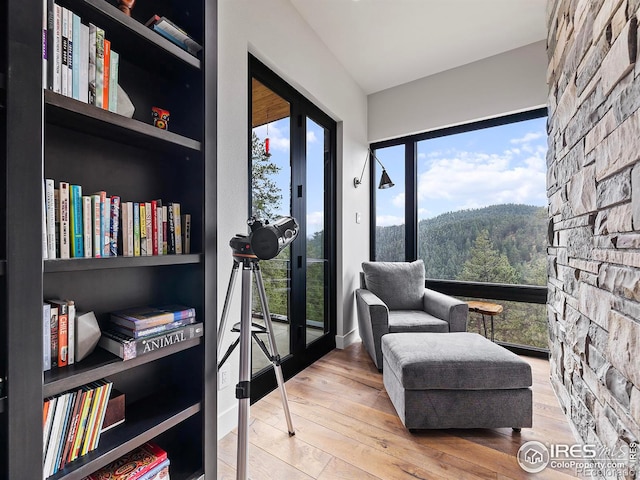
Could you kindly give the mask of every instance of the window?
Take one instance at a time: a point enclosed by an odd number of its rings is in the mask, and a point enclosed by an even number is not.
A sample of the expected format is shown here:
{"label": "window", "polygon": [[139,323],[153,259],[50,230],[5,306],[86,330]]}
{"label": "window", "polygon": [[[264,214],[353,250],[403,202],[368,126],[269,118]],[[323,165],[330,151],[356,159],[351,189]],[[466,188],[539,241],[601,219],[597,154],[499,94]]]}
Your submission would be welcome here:
{"label": "window", "polygon": [[[546,229],[547,219],[546,170],[546,110],[541,110],[371,145],[397,186],[391,189],[374,192],[375,217],[374,259],[390,261],[424,259],[427,281],[462,298],[492,300],[516,300],[503,303],[505,313],[496,319],[496,340],[546,349],[546,320],[544,307],[535,303],[543,303],[546,297]],[[499,288],[494,284],[523,286],[515,289]],[[470,331],[475,327],[476,318],[470,313]],[[539,300],[531,301],[531,293],[539,290]],[[489,291],[485,288],[487,284],[495,286]]]}

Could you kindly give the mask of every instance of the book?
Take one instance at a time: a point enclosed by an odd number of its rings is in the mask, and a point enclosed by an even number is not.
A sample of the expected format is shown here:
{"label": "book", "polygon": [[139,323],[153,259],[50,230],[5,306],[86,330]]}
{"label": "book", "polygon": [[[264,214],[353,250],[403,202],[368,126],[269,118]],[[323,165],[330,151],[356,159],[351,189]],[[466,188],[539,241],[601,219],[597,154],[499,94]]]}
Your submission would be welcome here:
{"label": "book", "polygon": [[195,308],[176,304],[169,305],[155,306],[139,306],[111,312],[110,317],[111,322],[132,329],[139,330],[180,320],[196,316]]}
{"label": "book", "polygon": [[170,461],[167,457],[167,459],[138,478],[138,480],[169,480],[169,469]]}
{"label": "book", "polygon": [[48,244],[47,240],[46,209],[46,182],[43,180],[41,196],[42,201],[41,224],[41,230],[42,252],[42,256],[43,260],[48,260]]}
{"label": "book", "polygon": [[69,456],[68,460],[73,461],[79,457],[83,439],[85,434],[89,415],[95,389],[87,384],[83,388],[82,403],[79,420],[78,427]]}
{"label": "book", "polygon": [[101,427],[101,423],[103,416],[103,411],[106,405],[105,393],[110,389],[111,383],[105,380],[95,381],[96,389],[94,393],[94,397],[90,416],[82,447],[81,454],[85,455],[94,449],[97,435]]}
{"label": "book", "polygon": [[79,54],[79,100],[84,103],[89,103],[89,26],[82,23],[80,23],[80,42],[78,50]]}
{"label": "book", "polygon": [[148,244],[147,239],[146,216],[146,205],[143,201],[139,204],[140,218],[140,256],[147,256],[147,246]]}
{"label": "book", "polygon": [[106,408],[101,430],[101,434],[125,422],[125,400],[126,398],[124,393],[112,387],[109,397]]}
{"label": "book", "polygon": [[119,196],[112,196],[110,204],[110,236],[109,234],[110,243],[109,248],[110,252],[110,256],[118,256],[118,239],[119,231],[120,209],[120,205],[121,201]]}
{"label": "book", "polygon": [[67,96],[72,98],[73,92],[72,93],[73,82],[72,62],[73,48],[73,12],[69,9],[66,10],[67,22]]}
{"label": "book", "polygon": [[43,406],[43,415],[45,418],[43,428],[43,458],[45,458],[47,450],[55,412],[55,408],[58,397],[51,397],[46,399]]}
{"label": "book", "polygon": [[52,73],[53,69],[52,58],[54,19],[53,0],[44,0],[43,3],[43,47],[43,89],[52,89]]}
{"label": "book", "polygon": [[176,240],[175,229],[174,210],[173,206],[170,202],[167,206],[167,212],[168,216],[167,221],[167,254],[176,254]]}
{"label": "book", "polygon": [[66,432],[63,439],[64,444],[62,450],[58,463],[58,468],[62,469],[68,461],[69,453],[72,446],[73,440],[77,431],[77,427],[81,407],[83,390],[80,387],[73,395],[72,401],[73,405],[68,418]]}
{"label": "book", "polygon": [[193,55],[196,55],[203,47],[190,37],[187,33],[165,17],[161,17],[157,15],[153,15],[146,23],[145,25],[151,28],[155,31]]}
{"label": "book", "polygon": [[183,240],[182,241],[182,248],[184,254],[191,254],[191,214],[182,214],[182,231],[183,229],[182,236]]}
{"label": "book", "polygon": [[162,202],[159,198],[156,202],[157,226],[157,246],[156,250],[158,255],[163,255],[163,215]]}
{"label": "book", "polygon": [[181,212],[180,203],[174,202],[169,205],[172,207],[173,211],[174,232],[175,238],[175,254],[183,254],[182,245],[182,235],[181,216]]}
{"label": "book", "polygon": [[61,71],[62,67],[61,61],[62,55],[62,7],[57,4],[53,5],[54,16],[53,51],[52,59],[53,63],[53,70],[52,79],[53,91],[56,93],[61,93],[61,85],[62,75]]}
{"label": "book", "polygon": [[56,368],[58,365],[58,308],[56,305],[50,304],[51,317],[50,322],[50,344],[51,366]]}
{"label": "book", "polygon": [[102,108],[108,110],[109,110],[110,86],[110,78],[111,46],[111,42],[105,38],[104,41],[104,56],[103,79],[103,99]]}
{"label": "book", "polygon": [[[88,480],[139,480],[142,475],[148,472],[158,465],[164,462],[167,458],[167,452],[152,442],[148,442],[124,455],[85,478]],[[126,468],[121,468],[126,465]]]}
{"label": "book", "polygon": [[143,355],[157,351],[162,349],[203,335],[203,323],[201,322],[185,326],[157,335],[135,339],[110,330],[104,330],[99,342],[99,346],[121,358],[125,361],[130,360]]}
{"label": "book", "polygon": [[109,215],[108,214],[106,203],[106,191],[99,191],[94,193],[94,201],[98,201],[95,198],[96,194],[99,198],[99,216],[96,220],[95,231],[97,232],[99,228],[100,235],[98,242],[98,248],[100,253],[100,257],[104,257],[105,255],[104,247],[105,243],[105,225],[109,225],[105,220],[105,215]]}
{"label": "book", "polygon": [[69,182],[59,182],[59,211],[60,219],[59,223],[60,249],[60,258],[65,259],[70,258],[70,246],[71,242],[70,235],[70,209],[69,202],[70,198],[69,193]]}
{"label": "book", "polygon": [[191,324],[196,323],[196,317],[193,316],[171,322],[139,330],[130,328],[114,323],[110,323],[109,329],[131,338],[139,338],[152,336],[164,332],[180,327]]}
{"label": "book", "polygon": [[168,210],[166,205],[162,205],[162,254],[168,254]]}
{"label": "book", "polygon": [[45,455],[43,474],[44,478],[51,476],[54,472],[54,464],[60,443],[62,424],[67,413],[67,410],[70,393],[66,393],[59,396],[55,408],[55,413],[52,422],[51,429]]}
{"label": "book", "polygon": [[101,210],[102,212],[101,198],[100,194],[96,193],[91,195],[92,203],[92,215],[93,237],[93,256],[96,258],[102,258],[101,240],[102,222]]}
{"label": "book", "polygon": [[82,187],[74,184],[69,186],[69,191],[70,197],[69,201],[70,209],[70,232],[71,242],[70,246],[71,252],[71,256],[75,258],[84,257],[84,241],[83,218]]}
{"label": "book", "polygon": [[115,51],[111,49],[110,69],[109,86],[109,111],[113,112],[117,112],[118,89],[119,67],[119,54]]}
{"label": "book", "polygon": [[[146,235],[147,246],[146,253],[147,256],[151,256],[153,253],[153,246],[152,242],[153,238],[152,225],[152,211],[151,202],[145,202],[145,214],[144,219]],[[141,217],[141,223],[143,220]]]}
{"label": "book", "polygon": [[133,205],[133,256],[140,256],[141,252],[140,222],[140,205],[138,202],[134,202]]}
{"label": "book", "polygon": [[47,371],[51,369],[51,305],[45,302],[43,305],[43,371]]}
{"label": "book", "polygon": [[151,255],[158,255],[158,216],[157,201],[153,199],[150,203],[151,213]]}
{"label": "book", "polygon": [[103,29],[99,27],[96,27],[96,56],[95,65],[96,69],[95,78],[95,91],[96,99],[95,106],[103,109],[104,89],[104,47],[105,33]]}
{"label": "book", "polygon": [[98,446],[100,437],[103,430],[103,424],[113,383],[106,381],[106,382],[101,392],[100,399],[98,406],[98,413],[96,419],[95,427],[91,436],[89,448],[91,452]]}
{"label": "book", "polygon": [[102,199],[103,203],[102,230],[104,232],[103,239],[102,252],[102,256],[105,257],[111,256],[111,226],[110,228],[111,220],[111,197],[107,196],[105,191],[105,195]]}
{"label": "book", "polygon": [[68,91],[68,75],[69,71],[68,66],[69,31],[68,18],[69,10],[65,7],[61,7],[61,24],[62,28],[61,33],[61,93],[65,96],[69,96]]}
{"label": "book", "polygon": [[67,327],[68,337],[68,365],[71,365],[75,363],[75,340],[76,334],[75,321],[76,313],[75,302],[72,300],[66,300],[67,304],[68,323]]}
{"label": "book", "polygon": [[124,256],[133,256],[134,252],[133,243],[133,202],[125,202],[121,204],[122,216],[121,228],[122,232],[120,236],[122,240],[122,251]]}
{"label": "book", "polygon": [[51,305],[57,307],[58,313],[58,329],[57,342],[58,346],[57,365],[59,367],[63,367],[68,365],[68,305],[66,301],[62,300],[47,300]]}
{"label": "book", "polygon": [[56,246],[55,223],[55,188],[53,179],[45,179],[45,191],[46,213],[46,227],[47,249],[47,259],[56,259]]}
{"label": "book", "polygon": [[71,53],[72,93],[72,97],[77,100],[80,100],[80,55],[81,49],[80,45],[81,31],[81,21],[79,16],[71,11],[72,19],[72,30]]}
{"label": "book", "polygon": [[93,215],[92,196],[82,196],[83,212],[83,228],[84,250],[84,257],[92,257],[93,253]]}
{"label": "book", "polygon": [[89,55],[88,68],[88,103],[92,105],[96,105],[96,77],[97,73],[96,68],[96,57],[97,53],[96,46],[97,33],[98,27],[91,22],[89,25],[89,36],[88,51]]}

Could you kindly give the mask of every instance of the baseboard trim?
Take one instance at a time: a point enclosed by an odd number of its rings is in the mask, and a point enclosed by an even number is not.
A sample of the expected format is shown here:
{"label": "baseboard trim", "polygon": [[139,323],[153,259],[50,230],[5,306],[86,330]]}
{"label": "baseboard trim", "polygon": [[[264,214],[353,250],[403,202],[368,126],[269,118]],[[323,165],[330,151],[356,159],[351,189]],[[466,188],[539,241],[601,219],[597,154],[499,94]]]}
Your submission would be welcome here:
{"label": "baseboard trim", "polygon": [[354,343],[360,339],[358,335],[357,330],[354,329],[345,335],[339,336],[341,335],[336,335],[335,340],[336,338],[336,348],[343,349]]}

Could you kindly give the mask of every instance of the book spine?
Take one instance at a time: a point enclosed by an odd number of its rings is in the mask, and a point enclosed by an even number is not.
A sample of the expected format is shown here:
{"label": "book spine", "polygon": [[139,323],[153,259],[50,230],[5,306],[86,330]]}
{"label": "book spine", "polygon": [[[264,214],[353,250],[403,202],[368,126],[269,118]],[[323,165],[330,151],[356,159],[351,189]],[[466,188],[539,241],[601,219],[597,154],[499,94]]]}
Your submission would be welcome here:
{"label": "book spine", "polygon": [[152,220],[152,208],[150,202],[145,202],[145,215],[144,219],[146,235],[147,245],[146,255],[150,257],[153,253],[153,243]]}
{"label": "book spine", "polygon": [[81,450],[81,455],[86,455],[90,450],[91,440],[95,427],[101,398],[105,383],[104,381],[95,382],[96,387],[95,388],[90,412],[88,420],[87,427],[84,437]]}
{"label": "book spine", "polygon": [[54,41],[53,46],[53,63],[54,67],[53,78],[53,91],[56,93],[61,93],[62,69],[62,65],[61,61],[62,57],[62,8],[60,5],[54,4],[54,33],[53,37]]}
{"label": "book spine", "polygon": [[68,97],[68,49],[69,43],[68,34],[69,30],[68,23],[68,9],[62,6],[61,11],[61,24],[62,28],[61,33],[61,94]]}
{"label": "book spine", "polygon": [[81,69],[80,60],[80,54],[81,50],[80,46],[81,32],[81,24],[80,17],[76,14],[72,12],[72,23],[73,27],[72,36],[72,59],[71,63],[72,67],[72,95],[75,100],[80,100],[80,67]]}
{"label": "book spine", "polygon": [[157,216],[157,246],[156,250],[158,255],[163,255],[163,217],[162,200],[156,200]]}
{"label": "book spine", "polygon": [[51,366],[56,368],[58,365],[58,310],[57,306],[51,305],[50,309],[51,313],[50,326],[50,344]]}
{"label": "book spine", "polygon": [[100,198],[100,194],[91,194],[92,208],[92,232],[93,242],[92,240],[93,248],[93,257],[97,258],[101,258],[100,240],[101,222],[100,209],[101,211]]}
{"label": "book spine", "polygon": [[186,341],[190,339],[199,337],[203,335],[203,323],[194,323],[194,324],[183,326],[162,334],[138,339],[129,339],[115,332],[107,330],[103,331],[99,343],[101,347],[120,357],[124,360],[128,360]]}
{"label": "book spine", "polygon": [[163,234],[163,239],[162,250],[163,254],[168,254],[168,237],[169,233],[168,228],[169,221],[168,214],[168,210],[167,206],[163,206],[162,209],[163,231],[162,236]]}
{"label": "book spine", "polygon": [[110,228],[111,220],[111,197],[106,196],[106,193],[105,193],[103,209],[103,215],[102,219],[103,223],[102,229],[104,233],[102,251],[103,257],[107,257],[111,255],[111,233],[110,235],[111,227]]}
{"label": "book spine", "polygon": [[96,31],[96,81],[95,80],[96,88],[96,101],[95,105],[100,108],[103,108],[104,88],[104,45],[105,33],[103,29],[97,26]]}
{"label": "book spine", "polygon": [[91,196],[82,196],[83,212],[83,227],[84,249],[84,257],[91,257],[93,253],[93,220],[92,213],[93,213],[92,198]]}
{"label": "book spine", "polygon": [[47,371],[51,369],[51,307],[49,303],[44,303],[43,306],[43,371]]}
{"label": "book spine", "polygon": [[[105,256],[104,252],[105,234],[105,213],[106,191],[100,191],[93,194],[94,200],[99,206],[99,211],[98,215],[96,219],[95,229],[94,233],[99,233],[99,237],[97,240],[97,251],[99,251],[99,257]],[[96,200],[96,196],[98,197]]]}
{"label": "book spine", "polygon": [[109,329],[113,330],[125,336],[136,339],[150,336],[195,323],[195,316],[177,320],[172,322],[154,326],[152,327],[141,329],[131,329],[115,323],[109,324]]}
{"label": "book spine", "polygon": [[127,210],[128,214],[127,227],[128,230],[126,239],[129,252],[129,256],[134,256],[134,218],[133,213],[134,209],[133,202],[127,202]]}
{"label": "book spine", "polygon": [[63,367],[68,365],[68,307],[65,301],[57,303],[58,309],[58,366]]}
{"label": "book spine", "polygon": [[48,251],[47,228],[47,222],[46,218],[47,216],[46,193],[46,182],[44,179],[42,183],[41,200],[42,209],[41,214],[41,228],[42,256],[43,260],[48,260]]}
{"label": "book spine", "polygon": [[68,422],[69,424],[64,446],[64,449],[60,460],[59,467],[61,470],[69,461],[69,456],[77,431],[82,401],[83,389],[81,388],[75,392],[74,397],[73,408]]}
{"label": "book spine", "polygon": [[111,48],[111,44],[109,40],[105,39],[104,42],[104,60],[103,83],[103,109],[109,110],[110,86],[110,76]]}
{"label": "book spine", "polygon": [[69,184],[66,182],[59,182],[59,196],[60,232],[60,258],[65,259],[70,258],[70,234],[69,225],[70,215],[69,198],[70,200],[69,191]]}
{"label": "book spine", "polygon": [[56,404],[54,417],[52,421],[51,431],[45,457],[43,472],[43,478],[49,477],[53,474],[55,457],[60,440],[60,432],[62,427],[63,417],[66,413],[66,410],[69,394],[63,394],[58,397]]}
{"label": "book spine", "polygon": [[183,239],[183,246],[182,244],[184,254],[191,254],[191,214],[183,214],[182,217]]}
{"label": "book spine", "polygon": [[173,203],[169,203],[167,206],[168,217],[167,222],[168,237],[167,242],[167,254],[176,254],[176,246],[175,223]]}
{"label": "book spine", "polygon": [[55,188],[53,179],[45,179],[45,186],[46,208],[46,223],[47,243],[48,259],[56,259],[56,246],[55,223],[55,193],[54,195]]}
{"label": "book spine", "polygon": [[115,51],[111,50],[110,72],[109,85],[109,110],[112,112],[117,112],[118,86],[119,70],[119,54]]}
{"label": "book spine", "polygon": [[142,475],[136,480],[160,480],[163,478],[160,474],[166,471],[165,478],[167,478],[170,463],[170,459],[166,459],[161,463]]}
{"label": "book spine", "polygon": [[89,73],[89,26],[84,24],[80,23],[80,42],[78,50],[79,54],[79,100],[87,104],[89,100],[89,81],[88,77]]}
{"label": "book spine", "polygon": [[89,447],[92,452],[98,445],[101,432],[110,395],[113,386],[112,382],[107,382],[102,391],[99,406],[98,414],[96,419],[96,423]]}
{"label": "book spine", "polygon": [[67,17],[67,96],[71,98],[73,94],[72,90],[73,86],[72,58],[73,52],[73,43],[72,45],[73,37],[73,13],[71,10],[67,9],[66,13]]}
{"label": "book spine", "polygon": [[150,203],[151,211],[151,226],[152,236],[151,234],[152,255],[158,255],[158,216],[157,201],[153,199]]}
{"label": "book spine", "polygon": [[75,258],[84,257],[84,242],[83,219],[82,186],[78,185],[70,185],[70,196],[71,218],[71,256]]}
{"label": "book spine", "polygon": [[53,79],[55,68],[54,64],[55,48],[54,44],[55,28],[55,8],[53,0],[46,0],[47,17],[46,48],[46,87],[44,87],[53,91]]}
{"label": "book spine", "polygon": [[146,204],[142,202],[139,204],[140,214],[140,256],[147,256],[147,240],[146,217]]}
{"label": "book spine", "polygon": [[118,243],[120,216],[120,206],[121,200],[119,196],[111,196],[110,223],[110,256],[118,256]]}
{"label": "book spine", "polygon": [[87,385],[83,387],[82,403],[78,427],[71,451],[69,455],[69,461],[73,461],[78,458],[80,454],[80,450],[86,429],[91,404],[93,397],[94,389]]}
{"label": "book spine", "polygon": [[67,309],[68,319],[67,323],[68,341],[68,365],[71,365],[75,363],[75,339],[76,335],[75,326],[75,319],[76,313],[75,302],[72,300],[67,300]]}
{"label": "book spine", "polygon": [[49,18],[48,9],[48,0],[43,0],[42,35],[42,85],[43,89],[48,89],[48,66],[47,62],[48,54],[48,33],[49,23],[48,16]]}
{"label": "book spine", "polygon": [[45,400],[45,406],[48,405],[48,407],[46,410],[46,420],[43,429],[43,459],[46,459],[46,455],[50,438],[57,400],[58,400],[58,397],[52,397]]}
{"label": "book spine", "polygon": [[141,252],[140,222],[140,205],[138,202],[134,202],[133,205],[133,252],[134,256],[140,256]]}
{"label": "book spine", "polygon": [[96,48],[97,34],[97,27],[91,23],[89,25],[89,38],[88,51],[89,55],[88,66],[88,103],[92,105],[96,105],[96,56],[97,52]]}

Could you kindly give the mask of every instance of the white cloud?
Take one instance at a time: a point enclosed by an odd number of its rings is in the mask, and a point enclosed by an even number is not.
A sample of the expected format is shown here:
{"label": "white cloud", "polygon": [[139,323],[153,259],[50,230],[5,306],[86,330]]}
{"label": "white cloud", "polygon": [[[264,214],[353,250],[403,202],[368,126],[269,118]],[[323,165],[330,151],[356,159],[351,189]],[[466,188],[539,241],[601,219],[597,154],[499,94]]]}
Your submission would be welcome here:
{"label": "white cloud", "polygon": [[270,150],[277,150],[285,152],[289,152],[290,141],[287,131],[283,132],[274,122],[268,125],[263,125],[254,129],[254,131],[258,137],[262,140],[268,137],[269,138]]}
{"label": "white cloud", "polygon": [[306,218],[307,224],[307,235],[310,235],[316,232],[324,229],[324,213],[321,211],[316,211],[308,213]]}
{"label": "white cloud", "polygon": [[382,226],[403,225],[405,222],[404,217],[389,215],[380,215],[376,217],[376,226]]}
{"label": "white cloud", "polygon": [[391,201],[394,206],[400,208],[404,208],[405,204],[405,193],[403,192],[394,196]]}
{"label": "white cloud", "polygon": [[529,132],[524,135],[524,136],[520,138],[512,139],[509,141],[513,144],[519,144],[528,143],[534,140],[536,140],[545,136],[546,136],[546,132]]}
{"label": "white cloud", "polygon": [[315,143],[319,140],[318,139],[316,136],[314,131],[311,130],[307,132],[307,142],[310,143]]}

